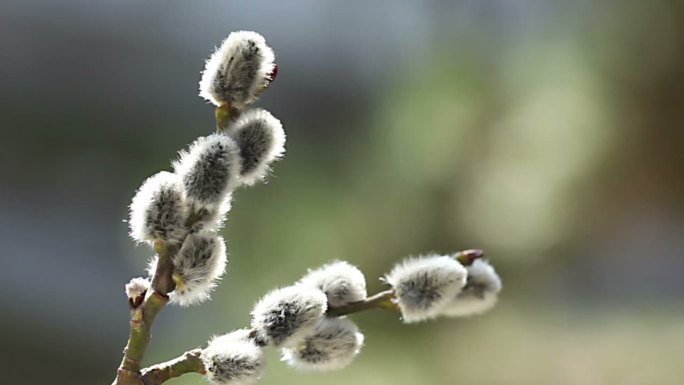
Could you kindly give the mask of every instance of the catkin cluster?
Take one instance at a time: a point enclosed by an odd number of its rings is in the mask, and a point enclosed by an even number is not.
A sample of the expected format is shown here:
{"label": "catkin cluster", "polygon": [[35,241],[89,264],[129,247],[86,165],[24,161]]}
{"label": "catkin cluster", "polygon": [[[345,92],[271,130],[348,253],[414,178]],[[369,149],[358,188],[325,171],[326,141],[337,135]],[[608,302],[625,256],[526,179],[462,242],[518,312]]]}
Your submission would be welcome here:
{"label": "catkin cluster", "polygon": [[410,258],[397,265],[383,278],[394,290],[394,300],[401,312],[404,322],[411,323],[430,319],[442,316],[468,316],[482,313],[492,308],[495,304],[502,286],[500,278],[490,263],[479,256],[475,259],[461,261],[455,256],[428,255],[416,258]]}
{"label": "catkin cluster", "polygon": [[[282,359],[295,368],[307,371],[323,371],[345,368],[358,355],[364,342],[364,336],[353,321],[344,316],[334,316],[331,309],[353,306],[367,300],[366,281],[362,271],[345,261],[337,261],[307,273],[302,279],[290,286],[273,290],[256,303],[252,311],[251,329],[242,329],[211,340],[202,355],[208,378],[218,385],[246,385],[255,383],[262,375],[265,362],[262,348],[269,345],[281,349]],[[480,257],[460,260],[454,255],[430,255],[408,259],[395,266],[384,280],[390,285],[391,303],[398,307],[405,322],[417,322],[441,316],[468,316],[482,313],[494,306],[501,288],[500,278],[491,265]]]}
{"label": "catkin cluster", "polygon": [[[234,116],[214,134],[198,138],[185,149],[179,152],[179,156],[173,163],[173,172],[162,171],[148,178],[139,189],[131,202],[129,224],[131,237],[138,242],[161,246],[172,251],[170,257],[173,264],[173,278],[176,288],[170,295],[171,301],[183,305],[197,303],[207,299],[223,273],[227,262],[225,241],[217,234],[229,209],[233,191],[242,186],[249,186],[265,178],[272,163],[284,154],[285,136],[281,123],[266,110],[247,108],[267,86],[275,75],[274,53],[261,36],[253,32],[237,32],[231,34],[209,59],[202,77],[200,94],[221,107],[227,106]],[[148,270],[151,277],[156,273],[158,259],[155,255],[150,261]]]}
{"label": "catkin cluster", "polygon": [[[267,176],[271,163],[284,154],[285,134],[279,121],[266,111],[249,107],[273,80],[277,72],[273,51],[257,32],[233,32],[208,59],[200,84],[200,95],[217,106],[218,132],[197,139],[179,154],[173,165],[173,172],[162,171],[148,178],[138,190],[131,203],[129,224],[131,237],[138,242],[153,245],[159,255],[152,258],[148,267],[150,277],[160,275],[162,257],[174,267],[171,276],[176,288],[169,295],[172,302],[187,305],[206,300],[224,272],[227,261],[225,241],[218,232],[230,207],[233,192],[239,187],[252,185]],[[469,250],[452,255],[427,255],[408,259],[396,265],[383,279],[391,288],[374,296],[368,296],[364,274],[355,266],[345,261],[337,261],[309,271],[296,283],[270,291],[252,308],[250,327],[212,338],[199,356],[205,376],[216,385],[248,385],[256,383],[265,371],[264,349],[268,346],[280,349],[282,360],[299,370],[318,371],[341,369],[350,364],[359,353],[364,343],[364,336],[347,314],[371,308],[398,309],[404,322],[411,323],[443,316],[467,316],[482,313],[494,307],[502,286],[499,276],[479,250]],[[151,278],[135,278],[125,286],[131,308],[140,306],[151,286],[156,290]]]}
{"label": "catkin cluster", "polygon": [[299,281],[290,286],[273,290],[256,303],[252,311],[251,329],[235,331],[211,340],[201,355],[210,380],[219,385],[245,385],[255,383],[263,373],[264,361],[262,347],[271,346],[281,349],[282,359],[294,368],[310,371],[319,371],[341,369],[349,365],[360,351],[365,338],[354,322],[345,317],[334,317],[327,314],[328,307],[332,304],[342,306],[363,301],[366,297],[366,286],[365,277],[359,269],[346,262],[338,261],[309,272]]}

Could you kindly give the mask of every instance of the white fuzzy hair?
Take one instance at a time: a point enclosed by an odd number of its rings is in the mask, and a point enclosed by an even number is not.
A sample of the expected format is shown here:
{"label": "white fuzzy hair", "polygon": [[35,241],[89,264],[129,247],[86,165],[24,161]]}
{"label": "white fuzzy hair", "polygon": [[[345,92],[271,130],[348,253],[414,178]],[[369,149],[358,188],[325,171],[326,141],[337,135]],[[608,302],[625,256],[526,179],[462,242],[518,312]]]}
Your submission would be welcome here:
{"label": "white fuzzy hair", "polygon": [[[170,302],[183,306],[187,306],[200,303],[210,298],[211,293],[224,273],[227,262],[227,257],[225,243],[222,237],[215,235],[212,231],[204,230],[197,234],[188,235],[180,250],[172,259],[174,266],[174,272],[184,283],[184,287],[177,286],[175,290],[169,294]],[[146,270],[149,276],[153,277],[156,271],[159,256],[152,256],[148,261]]]}
{"label": "white fuzzy hair", "polygon": [[471,266],[467,266],[468,275],[466,284],[462,291],[455,296],[447,305],[441,313],[447,316],[460,317],[481,314],[493,308],[498,299],[498,294],[502,288],[502,283],[500,278],[491,264],[487,260],[476,259]]}
{"label": "white fuzzy hair", "polygon": [[302,285],[296,285],[273,290],[267,294],[257,303],[252,311],[252,317],[251,326],[256,330],[259,339],[275,346],[287,346],[298,342],[312,331],[327,309],[327,300],[325,294],[318,289]]}
{"label": "white fuzzy hair", "polygon": [[226,267],[227,259],[225,243],[223,238],[210,231],[202,231],[198,233],[189,234],[185,240],[179,252],[172,257],[174,268],[174,274],[183,281],[170,295],[171,302],[186,306],[202,302],[210,298],[210,294],[216,286]]}
{"label": "white fuzzy hair", "polygon": [[326,294],[329,307],[337,307],[364,300],[367,296],[366,287],[366,281],[362,272],[355,266],[345,261],[336,261],[314,270],[310,270],[299,282],[302,284],[318,288]]}
{"label": "white fuzzy hair", "polygon": [[280,121],[269,112],[263,109],[251,109],[243,113],[226,131],[234,139],[240,148],[241,164],[240,178],[243,184],[252,185],[264,179],[269,172],[270,164],[281,157],[285,151],[286,136]]}
{"label": "white fuzzy hair", "polygon": [[180,176],[185,188],[186,196],[190,206],[195,211],[203,209],[209,212],[217,211],[223,205],[227,195],[239,185],[239,171],[241,167],[238,147],[234,140],[227,135],[219,134],[214,134],[198,138],[185,150],[179,152],[179,159],[173,163],[176,174]]}
{"label": "white fuzzy hair", "polygon": [[[223,226],[228,212],[230,211],[232,203],[232,193],[228,193],[224,197],[222,201],[215,205],[207,206],[201,209],[202,211],[200,216],[191,228],[191,231],[196,232],[203,230],[219,231]],[[193,210],[197,210],[196,206]],[[191,211],[194,208],[190,208]]]}
{"label": "white fuzzy hair", "polygon": [[187,214],[182,180],[176,175],[170,172],[162,171],[146,179],[137,192],[130,205],[129,228],[131,237],[138,242],[151,242],[157,239],[181,239],[185,234],[184,224]]}
{"label": "white fuzzy hair", "polygon": [[411,323],[433,318],[439,315],[442,310],[461,290],[466,283],[467,271],[458,261],[450,257],[433,255],[416,258],[410,258],[395,266],[391,272],[384,279],[393,287],[404,322]]}
{"label": "white fuzzy hair", "polygon": [[150,286],[150,281],[146,278],[140,277],[132,278],[125,286],[125,291],[128,298],[134,299],[140,296],[148,290]]}
{"label": "white fuzzy hair", "polygon": [[295,346],[282,349],[282,360],[287,362],[290,366],[307,371],[324,371],[341,369],[349,365],[360,351],[363,345],[364,337],[359,331],[357,326],[351,320],[344,318],[322,318],[311,334]]}
{"label": "white fuzzy hair", "polygon": [[158,257],[159,256],[156,255],[149,257],[147,261],[146,271],[149,277],[149,280],[152,281],[156,271],[158,261]]}
{"label": "white fuzzy hair", "polygon": [[268,86],[271,80],[269,76],[273,73],[275,66],[275,55],[272,49],[267,45],[263,36],[255,32],[249,31],[240,31],[231,33],[215,51],[206,62],[199,85],[199,95],[217,106],[228,103],[237,108],[242,109],[257,98],[260,92]]}
{"label": "white fuzzy hair", "polygon": [[264,373],[265,359],[263,349],[257,345],[253,339],[249,338],[250,331],[246,329],[240,329],[224,335],[212,338],[200,356],[206,370],[206,376],[213,383],[217,385],[254,385]]}

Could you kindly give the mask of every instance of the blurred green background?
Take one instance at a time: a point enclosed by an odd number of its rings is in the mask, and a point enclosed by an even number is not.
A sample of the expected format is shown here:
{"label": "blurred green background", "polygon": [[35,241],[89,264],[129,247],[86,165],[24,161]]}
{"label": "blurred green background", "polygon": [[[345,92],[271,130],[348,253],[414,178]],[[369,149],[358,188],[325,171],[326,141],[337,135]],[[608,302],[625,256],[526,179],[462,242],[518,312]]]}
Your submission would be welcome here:
{"label": "blurred green background", "polygon": [[[267,184],[237,192],[225,230],[230,252],[229,272],[211,302],[186,309],[168,307],[158,318],[147,362],[164,361],[205,342],[209,336],[247,325],[252,304],[269,289],[291,283],[309,269],[334,259],[347,259],[366,272],[371,292],[383,288],[377,278],[404,256],[482,247],[503,277],[505,287],[498,307],[481,317],[402,325],[397,314],[376,311],[353,316],[366,335],[365,350],[349,368],[338,372],[310,374],[289,369],[271,349],[264,384],[382,384],[403,385],[498,384],[682,384],[684,330],[684,5],[676,0],[632,1],[409,1],[166,1],[4,0],[0,6],[0,199],[0,242],[4,267],[0,270],[0,348],[3,383],[108,384],[113,379],[127,335],[128,313],[122,285],[131,277],[141,275],[150,251],[127,238],[127,205],[143,178],[168,167],[177,150],[213,129],[213,108],[196,96],[202,62],[231,30],[259,30],[276,51],[280,75],[258,104],[282,119],[288,135],[287,152]],[[169,384],[203,384],[203,378],[190,374]]]}

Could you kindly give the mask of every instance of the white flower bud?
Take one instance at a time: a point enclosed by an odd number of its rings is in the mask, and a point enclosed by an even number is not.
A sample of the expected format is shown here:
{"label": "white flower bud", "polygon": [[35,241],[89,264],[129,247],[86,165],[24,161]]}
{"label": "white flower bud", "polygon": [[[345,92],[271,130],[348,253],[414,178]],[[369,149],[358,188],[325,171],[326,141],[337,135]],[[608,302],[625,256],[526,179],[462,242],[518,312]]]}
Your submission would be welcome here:
{"label": "white flower bud", "polygon": [[194,212],[205,210],[209,213],[216,211],[223,203],[230,192],[238,185],[240,165],[239,150],[233,139],[225,135],[219,134],[214,134],[204,137],[200,137],[191,144],[188,150],[180,152],[180,157],[174,164],[175,171],[181,178],[186,191],[186,195]]}
{"label": "white flower bud", "polygon": [[158,238],[166,240],[182,238],[185,233],[184,225],[186,214],[183,193],[183,184],[178,176],[169,172],[162,171],[147,178],[131,201],[129,224],[131,238],[139,242],[151,242]]}
{"label": "white flower bud", "polygon": [[360,351],[364,341],[364,337],[353,322],[345,318],[323,318],[316,326],[312,333],[299,343],[294,346],[282,349],[282,359],[292,366],[302,370],[321,371],[341,369],[349,365]]}
{"label": "white flower bud", "polygon": [[255,32],[240,31],[231,33],[228,37],[206,62],[200,83],[200,96],[218,106],[227,103],[238,108],[242,108],[256,99],[260,92],[268,86],[275,76],[276,72],[275,57],[273,50],[267,46],[264,37]]}
{"label": "white flower bud", "polygon": [[206,370],[206,377],[215,385],[251,385],[256,383],[263,374],[265,361],[263,349],[257,345],[253,339],[249,338],[250,330],[241,329],[225,335],[213,338],[202,352],[200,356]]}
{"label": "white flower bud", "polygon": [[300,281],[301,284],[318,288],[326,294],[329,307],[337,307],[364,300],[367,295],[365,278],[362,272],[356,267],[344,261],[338,261],[325,265],[318,269],[309,271]]}
{"label": "white flower bud", "polygon": [[276,346],[285,346],[298,342],[313,330],[317,322],[323,317],[327,307],[326,295],[318,289],[301,285],[297,285],[279,289],[273,290],[262,298],[255,306],[252,312],[251,326],[256,330],[259,339]]}
{"label": "white flower bud", "polygon": [[136,278],[132,278],[125,286],[125,290],[126,294],[129,299],[134,300],[138,297],[143,296],[150,286],[150,282],[147,278],[138,277]]}
{"label": "white flower bud", "polygon": [[225,244],[223,238],[210,231],[202,231],[202,232],[189,234],[185,240],[179,252],[172,257],[174,268],[173,278],[177,286],[170,296],[172,302],[185,306],[201,302],[208,299],[218,280],[224,272],[227,260]]}
{"label": "white flower bud", "polygon": [[241,162],[240,174],[243,184],[252,185],[258,181],[264,179],[272,162],[282,156],[286,139],[284,130],[279,120],[267,111],[262,109],[253,109],[247,111],[233,124],[229,127],[227,132],[236,142],[240,150]]}
{"label": "white flower bud", "polygon": [[411,258],[396,266],[384,279],[393,287],[404,322],[409,323],[416,322],[436,317],[447,304],[460,292],[466,281],[467,271],[461,264],[452,258],[445,256],[429,256],[417,258]]}
{"label": "white flower bud", "polygon": [[462,291],[455,296],[442,311],[444,315],[457,317],[474,315],[483,313],[491,309],[497,303],[498,295],[502,288],[502,284],[500,278],[492,266],[487,261],[480,259],[476,259],[471,265],[466,267],[468,273],[466,284]]}

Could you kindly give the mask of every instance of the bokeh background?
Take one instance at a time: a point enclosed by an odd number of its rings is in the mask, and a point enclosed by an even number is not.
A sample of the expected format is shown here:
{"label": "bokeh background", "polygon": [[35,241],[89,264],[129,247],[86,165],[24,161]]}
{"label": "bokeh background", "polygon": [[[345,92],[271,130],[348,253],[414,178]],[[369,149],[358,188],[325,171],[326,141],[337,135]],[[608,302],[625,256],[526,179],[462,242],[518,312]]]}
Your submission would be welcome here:
{"label": "bokeh background", "polygon": [[[127,335],[128,312],[122,286],[130,277],[141,275],[150,251],[127,238],[127,204],[144,178],[164,168],[188,142],[213,130],[213,108],[195,95],[203,61],[230,31],[242,29],[261,31],[276,51],[280,76],[258,102],[282,120],[288,133],[287,152],[267,184],[238,192],[225,230],[231,255],[228,273],[213,301],[187,309],[168,307],[158,318],[147,362],[152,364],[204,343],[209,336],[247,325],[251,306],[268,289],[295,281],[308,269],[334,259],[347,259],[366,271],[371,292],[383,288],[377,278],[404,256],[483,247],[505,281],[499,307],[481,317],[402,325],[397,314],[378,311],[353,316],[367,336],[363,353],[347,370],[307,375],[288,368],[273,349],[268,352],[269,366],[262,384],[382,384],[403,385],[498,384],[680,384],[684,375],[684,118],[684,6],[679,0],[572,1],[554,0],[486,1],[179,1],[4,0],[0,6],[0,258],[0,361],[3,383],[46,384],[110,384]],[[169,384],[204,384],[203,378],[190,374]]]}

